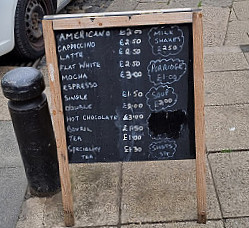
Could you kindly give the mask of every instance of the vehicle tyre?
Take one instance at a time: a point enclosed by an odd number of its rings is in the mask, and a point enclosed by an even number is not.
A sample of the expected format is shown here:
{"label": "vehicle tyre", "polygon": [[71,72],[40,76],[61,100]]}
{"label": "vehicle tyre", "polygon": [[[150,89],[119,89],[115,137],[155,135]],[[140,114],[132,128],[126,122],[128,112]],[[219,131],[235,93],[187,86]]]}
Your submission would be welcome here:
{"label": "vehicle tyre", "polygon": [[49,14],[53,14],[55,11],[51,0],[18,0],[15,16],[15,27],[14,31],[15,35],[15,46],[14,53],[18,55],[19,57],[27,59],[36,59],[44,54],[44,44],[42,30],[42,20],[43,16]]}

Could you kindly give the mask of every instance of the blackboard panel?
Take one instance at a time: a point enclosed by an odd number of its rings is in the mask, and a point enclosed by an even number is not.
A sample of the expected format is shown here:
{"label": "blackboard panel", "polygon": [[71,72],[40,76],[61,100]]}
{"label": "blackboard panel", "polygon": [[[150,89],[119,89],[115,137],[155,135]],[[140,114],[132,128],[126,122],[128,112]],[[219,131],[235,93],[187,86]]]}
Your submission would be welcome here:
{"label": "blackboard panel", "polygon": [[157,160],[187,159],[195,158],[194,109],[192,24],[138,26],[127,28],[115,28],[55,31],[57,52],[59,66],[64,113],[69,159],[70,163]]}

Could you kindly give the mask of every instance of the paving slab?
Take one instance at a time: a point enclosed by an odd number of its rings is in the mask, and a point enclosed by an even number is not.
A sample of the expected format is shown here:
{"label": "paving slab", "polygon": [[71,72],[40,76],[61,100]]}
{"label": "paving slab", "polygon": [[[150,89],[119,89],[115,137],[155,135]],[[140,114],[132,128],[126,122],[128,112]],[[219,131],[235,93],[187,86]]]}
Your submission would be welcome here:
{"label": "paving slab", "polygon": [[[229,16],[230,12],[230,8],[212,7],[203,7],[203,11],[204,17],[203,16],[204,28],[204,46],[222,46],[225,38],[227,27],[227,23]],[[140,2],[135,9],[138,10],[145,10],[164,9],[173,8],[192,7],[196,8],[198,4],[199,1],[194,0],[192,1],[182,1],[176,3],[172,3],[172,1],[168,0],[170,1],[140,1]],[[135,5],[135,1],[133,1],[134,6]]]}
{"label": "paving slab", "polygon": [[244,150],[249,148],[248,131],[249,133],[249,104],[243,105],[219,106],[213,106],[205,107],[206,142],[207,150],[210,152],[214,151],[229,150]]}
{"label": "paving slab", "polygon": [[11,119],[8,108],[8,99],[6,98],[5,97],[2,92],[1,85],[0,87],[0,120],[5,120],[3,121],[11,120]]}
{"label": "paving slab", "polygon": [[[0,87],[0,120],[2,120],[6,121],[11,120],[11,119],[8,108],[8,100],[3,94],[1,86]],[[45,64],[45,58],[43,58],[42,62],[39,68],[39,69],[42,73],[44,77],[47,88],[46,87],[45,93],[47,94],[49,102],[51,101],[50,96],[49,86],[48,77],[48,73],[47,68]],[[0,67],[0,82],[4,74],[13,69],[18,68],[16,67]]]}
{"label": "paving slab", "polygon": [[11,121],[0,121],[0,168],[3,167],[19,167],[23,166],[20,153],[17,142],[14,132],[13,128],[12,123]]}
{"label": "paving slab", "polygon": [[[121,163],[102,164],[96,163],[94,164],[76,164],[70,165],[70,169],[74,201],[75,225],[76,227],[95,226],[117,225],[119,220],[119,207],[120,197],[119,192],[121,168]],[[44,216],[44,223],[46,227],[63,226],[64,219],[63,218],[63,211],[61,198],[61,194],[58,194],[53,197],[47,199]]]}
{"label": "paving slab", "polygon": [[238,2],[234,2],[233,4],[233,8],[238,19],[239,20],[248,20],[249,18],[249,13],[248,15],[249,9],[249,1],[242,1]]}
{"label": "paving slab", "polygon": [[189,1],[183,0],[140,0],[140,3],[150,3],[151,5],[154,3],[166,3],[169,7],[170,8],[197,8],[207,6],[222,7],[222,8],[231,6],[233,1],[231,0],[221,0],[217,1],[209,0],[202,1],[200,5],[200,0],[187,0]]}
{"label": "paving slab", "polygon": [[51,110],[51,94],[50,87],[46,87],[44,91],[45,95],[46,93],[48,104],[49,104],[50,112]]}
{"label": "paving slab", "polygon": [[225,221],[225,227],[228,228],[248,228],[249,220],[249,218],[247,217],[243,218],[229,219],[227,219]]}
{"label": "paving slab", "polygon": [[227,29],[227,25],[230,12],[230,8],[212,7],[203,7],[203,32],[204,46],[222,46],[224,42],[226,34]]}
{"label": "paving slab", "polygon": [[5,74],[9,71],[14,69],[18,67],[14,66],[0,66],[0,81],[2,79]]}
{"label": "paving slab", "polygon": [[[193,220],[197,219],[196,205],[195,164],[195,160],[183,160],[179,161],[169,161],[143,162],[123,163],[123,172],[121,218],[122,223],[137,223],[174,221]],[[215,192],[209,171],[207,173],[207,185],[208,219],[219,219],[221,216]]]}
{"label": "paving slab", "polygon": [[236,20],[236,21],[229,22],[228,26],[227,35],[225,39],[225,45],[235,45],[248,44],[249,42],[249,35],[248,37],[249,30],[248,21],[240,21]]}
{"label": "paving slab", "polygon": [[215,184],[221,206],[221,208],[224,218],[234,217],[249,216],[249,193],[249,180],[248,176],[249,168],[249,152],[232,152],[228,153],[210,154],[208,158],[209,158],[210,164],[212,171]]}
{"label": "paving slab", "polygon": [[23,200],[26,191],[27,185],[26,179],[23,168],[21,167],[14,167],[12,168],[0,168],[0,184],[1,188],[0,201],[0,226],[4,228],[11,228],[15,227]]}
{"label": "paving slab", "polygon": [[199,224],[195,222],[185,222],[173,223],[155,224],[151,224],[137,225],[133,224],[124,226],[120,226],[123,228],[202,228],[206,227],[211,228],[223,228],[223,222],[221,221],[207,221],[207,223],[205,224]]}
{"label": "paving slab", "polygon": [[45,228],[44,225],[44,214],[46,198],[44,197],[45,198],[32,197],[23,202],[22,209],[21,213],[20,213],[18,222],[17,223],[16,228],[32,228],[30,227],[39,228]]}
{"label": "paving slab", "polygon": [[[180,8],[185,7],[198,8],[200,1],[201,0],[187,0],[189,1],[183,0],[170,0],[170,7]],[[222,7],[229,7],[231,6],[233,1],[231,0],[221,0],[217,1],[209,0],[204,0],[206,1],[201,1],[201,7],[207,6]]]}
{"label": "paving slab", "polygon": [[217,72],[205,73],[205,87],[204,85],[205,91],[205,105],[225,105],[238,104],[249,103],[248,96],[249,98],[249,91],[248,87],[249,83],[249,70],[244,71],[237,71]]}
{"label": "paving slab", "polygon": [[139,1],[137,0],[114,0],[106,10],[108,12],[112,12],[127,11],[131,11],[135,9]]}
{"label": "paving slab", "polygon": [[246,58],[248,63],[249,63],[249,53],[244,53],[244,54]]}
{"label": "paving slab", "polygon": [[48,71],[46,63],[46,60],[45,55],[41,60],[37,69],[40,70],[43,75],[45,82],[46,86],[49,86],[49,84]]}
{"label": "paving slab", "polygon": [[[9,100],[5,98],[3,94],[1,84],[0,86],[0,120],[10,120],[10,117],[7,104],[8,101]],[[16,68],[18,67],[5,66],[1,66],[0,69],[0,83],[3,77],[7,72]]]}
{"label": "paving slab", "polygon": [[140,2],[135,9],[136,10],[151,10],[162,9],[166,9],[171,8],[168,2],[170,1],[153,2],[146,2],[142,1],[144,2]]}
{"label": "paving slab", "polygon": [[223,46],[225,47],[210,47],[204,48],[204,71],[206,72],[210,72],[238,70],[247,70],[249,69],[249,65],[243,53],[239,47],[227,46]]}

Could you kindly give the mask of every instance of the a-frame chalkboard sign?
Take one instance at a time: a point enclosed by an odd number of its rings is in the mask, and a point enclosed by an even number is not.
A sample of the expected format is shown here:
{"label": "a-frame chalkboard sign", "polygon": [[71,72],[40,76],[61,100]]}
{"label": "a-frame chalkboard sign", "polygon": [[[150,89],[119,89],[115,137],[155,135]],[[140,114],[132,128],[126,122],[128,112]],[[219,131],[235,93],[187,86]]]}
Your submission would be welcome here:
{"label": "a-frame chalkboard sign", "polygon": [[198,10],[186,9],[176,9],[174,10],[140,11],[116,13],[47,16],[43,19],[43,26],[52,100],[52,112],[58,151],[58,155],[65,219],[65,225],[70,226],[74,225],[73,204],[68,163],[165,160],[196,159],[197,197],[198,222],[206,223],[205,147],[204,133],[203,62],[202,15]]}

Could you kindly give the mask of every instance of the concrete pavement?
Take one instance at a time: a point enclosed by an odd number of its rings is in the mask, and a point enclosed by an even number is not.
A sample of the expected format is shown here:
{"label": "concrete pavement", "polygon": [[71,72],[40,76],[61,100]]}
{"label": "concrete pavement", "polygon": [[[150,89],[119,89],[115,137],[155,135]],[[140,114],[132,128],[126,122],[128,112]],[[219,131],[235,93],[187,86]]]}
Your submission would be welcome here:
{"label": "concrete pavement", "polygon": [[[195,165],[194,160],[181,161],[101,164],[79,164],[71,166],[71,176],[73,184],[76,227],[101,227],[144,228],[197,228],[201,227],[220,228],[249,228],[249,141],[247,136],[249,131],[249,25],[249,0],[234,1],[230,0],[205,0],[201,5],[204,15],[204,52],[205,74],[205,106],[207,161],[207,187],[208,221],[206,225],[200,225],[196,223],[196,206]],[[63,227],[63,212],[60,193],[50,198],[42,198],[32,197],[23,201],[26,184],[19,155],[6,106],[6,100],[1,97],[0,124],[1,128],[0,159],[0,182],[1,186],[0,205],[0,227],[15,227],[20,206],[23,200],[22,208],[16,227],[21,228],[37,227],[38,228]],[[115,0],[105,11],[142,10],[166,8],[192,7],[196,8],[200,4],[200,0],[150,0]],[[40,68],[46,76],[46,67],[44,62]],[[80,9],[76,9],[78,14]]]}

